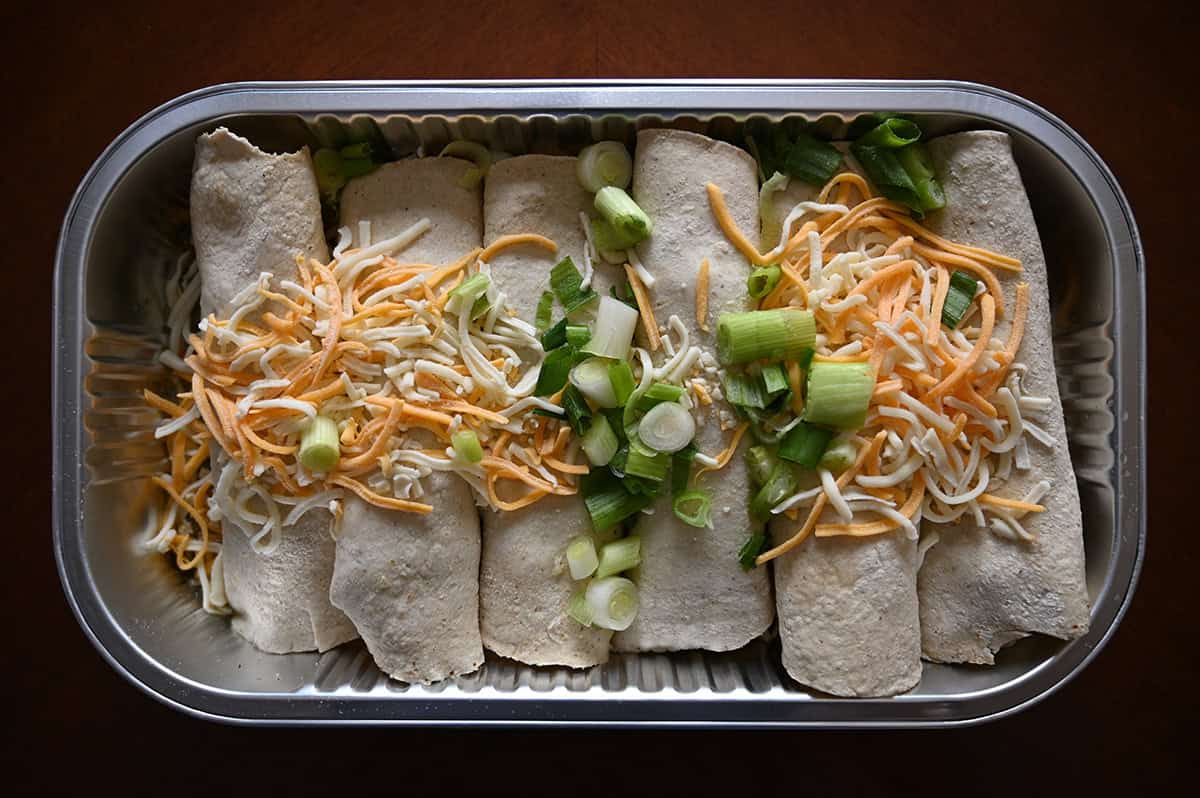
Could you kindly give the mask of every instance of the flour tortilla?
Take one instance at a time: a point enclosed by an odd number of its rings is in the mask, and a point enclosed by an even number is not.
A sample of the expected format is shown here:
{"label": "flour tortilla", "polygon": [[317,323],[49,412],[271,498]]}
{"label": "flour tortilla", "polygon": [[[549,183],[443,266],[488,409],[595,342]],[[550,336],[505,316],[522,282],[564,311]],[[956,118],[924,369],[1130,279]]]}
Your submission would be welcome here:
{"label": "flour tortilla", "polygon": [[[496,654],[533,665],[591,666],[607,661],[611,632],[582,626],[565,614],[568,601],[578,586],[565,567],[564,555],[567,542],[575,536],[592,533],[592,525],[581,496],[550,496],[516,512],[485,512],[480,584],[480,618],[484,645]],[[489,244],[505,234],[536,233],[554,240],[560,249],[554,254],[533,245],[516,246],[497,255],[490,264],[494,282],[520,317],[532,323],[540,295],[549,288],[548,278],[551,267],[568,254],[582,272],[585,238],[578,214],[591,210],[592,198],[577,182],[575,157],[526,155],[497,162],[487,177],[484,202],[485,242]],[[605,293],[614,281],[615,267],[597,262],[592,288]]]}
{"label": "flour tortilla", "polygon": [[[1028,394],[1051,398],[1053,409],[1035,419],[1056,441],[1051,448],[1029,440],[1032,468],[1026,472],[1016,471],[999,494],[1022,497],[1031,486],[1042,479],[1051,481],[1051,490],[1041,501],[1047,512],[1027,515],[1022,523],[1037,539],[1032,542],[1011,541],[966,519],[951,525],[924,524],[936,530],[941,539],[927,554],[918,576],[923,654],[934,661],[991,664],[999,647],[1034,632],[1070,640],[1087,632],[1089,613],[1085,580],[1082,523],[1077,485],[1070,459],[1054,365],[1045,260],[1030,206],[1006,135],[998,132],[969,132],[933,139],[928,146],[946,193],[947,207],[929,218],[929,228],[954,241],[985,247],[1020,259],[1024,269],[1019,275],[997,270],[1003,289],[1006,310],[1015,307],[1015,286],[1022,281],[1030,286],[1030,308],[1017,361],[1029,367],[1023,383]],[[997,322],[996,334],[1003,340],[1008,336],[1012,316]]]}
{"label": "flour tortilla", "polygon": [[[655,224],[650,238],[638,246],[639,258],[657,282],[650,293],[655,316],[663,327],[676,314],[690,332],[692,342],[715,356],[716,321],[721,312],[747,310],[746,280],[751,266],[729,243],[714,219],[705,188],[710,181],[722,189],[737,226],[754,240],[758,238],[756,163],[747,153],[728,144],[685,131],[642,130],[638,135],[632,195]],[[614,648],[621,651],[736,650],[761,634],[770,626],[774,612],[767,569],[742,570],[736,557],[740,548],[762,525],[750,518],[748,504],[751,488],[743,454],[750,444],[748,434],[726,467],[701,479],[699,485],[712,493],[712,529],[695,529],[674,516],[669,495],[655,501],[652,515],[639,515],[634,530],[642,539],[643,562],[636,574],[642,606],[632,627],[614,636]],[[713,455],[727,447],[733,434],[719,426],[737,424],[731,407],[720,399],[700,412],[696,444],[700,451]],[[695,313],[697,272],[705,257],[710,261],[708,332],[702,331]]]}
{"label": "flour tortilla", "polygon": [[[917,544],[899,533],[869,538],[812,538],[772,562],[783,665],[795,681],[833,695],[862,697],[894,695],[913,688],[921,678],[919,617],[916,585]],[[792,178],[787,188],[774,194],[774,226],[777,230],[796,203],[816,200],[820,188]],[[773,542],[781,543],[795,533],[798,522],[777,516],[770,524]],[[777,238],[761,242],[764,252],[778,245]],[[835,513],[822,520],[836,521]]]}
{"label": "flour tortilla", "polygon": [[[380,669],[403,682],[428,683],[476,670],[483,662],[478,613],[479,521],[470,487],[456,475],[436,471],[422,481],[426,501],[434,506],[432,514],[418,514],[381,510],[348,495],[337,541],[330,597],[351,618]],[[382,166],[369,175],[351,181],[343,190],[341,222],[351,228],[358,244],[359,221],[369,220],[374,243],[398,234],[422,218],[430,218],[433,228],[396,256],[398,262],[451,263],[481,244],[480,189],[463,187],[458,183],[472,164],[457,158],[407,159]],[[419,431],[413,433],[423,446],[435,443]]]}
{"label": "flour tortilla", "polygon": [[[270,155],[221,127],[197,140],[190,201],[192,233],[202,285],[201,302],[203,313],[225,313],[232,298],[265,271],[290,280],[297,275],[295,257],[299,254],[325,261],[330,257],[323,235],[317,186],[307,148],[293,154]],[[332,518],[326,510],[314,510],[283,532],[280,544],[270,555],[253,552],[244,533],[227,524],[222,558],[227,596],[234,611],[233,629],[260,649],[272,653],[328,649],[358,636],[349,620],[329,602],[328,591],[333,567],[334,545],[328,529]]]}

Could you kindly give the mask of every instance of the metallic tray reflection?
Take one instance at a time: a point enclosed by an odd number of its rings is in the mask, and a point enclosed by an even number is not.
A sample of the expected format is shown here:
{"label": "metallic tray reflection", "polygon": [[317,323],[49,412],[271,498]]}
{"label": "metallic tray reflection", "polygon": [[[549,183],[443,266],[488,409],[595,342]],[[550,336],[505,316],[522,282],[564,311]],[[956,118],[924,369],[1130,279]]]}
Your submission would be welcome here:
{"label": "metallic tray reflection", "polygon": [[[943,82],[777,81],[330,83],[229,84],[194,92],[156,109],[120,135],[86,174],[67,212],[56,256],[54,326],[54,547],[66,595],[87,635],[117,670],[154,697],[191,714],[231,722],[290,724],[512,724],[802,727],[935,726],[971,723],[1012,713],[1053,692],[1087,663],[1112,634],[1132,596],[1145,545],[1145,316],[1143,255],[1130,208],[1111,173],[1086,143],[1054,116],[1018,97],[981,85]],[[351,136],[380,135],[398,155],[435,150],[452,138],[478,139],[510,152],[574,152],[595,138],[632,139],[637,128],[667,124],[739,142],[747,126],[808,119],[836,136],[857,113],[877,110],[915,114],[932,135],[981,127],[1010,132],[1049,260],[1056,358],[1071,447],[1083,503],[1088,584],[1093,605],[1091,633],[1072,643],[1031,637],[1001,652],[993,669],[925,664],[920,686],[904,696],[879,700],[838,699],[805,691],[782,674],[776,641],[757,641],[739,652],[614,655],[609,664],[585,670],[527,667],[491,656],[479,672],[426,688],[386,680],[359,642],[323,654],[263,655],[232,633],[226,620],[202,613],[192,588],[160,557],[137,556],[131,542],[146,532],[146,478],[163,460],[139,391],[166,382],[154,360],[166,316],[161,283],[187,242],[187,192],[195,135],[220,123],[272,150],[337,143]]]}

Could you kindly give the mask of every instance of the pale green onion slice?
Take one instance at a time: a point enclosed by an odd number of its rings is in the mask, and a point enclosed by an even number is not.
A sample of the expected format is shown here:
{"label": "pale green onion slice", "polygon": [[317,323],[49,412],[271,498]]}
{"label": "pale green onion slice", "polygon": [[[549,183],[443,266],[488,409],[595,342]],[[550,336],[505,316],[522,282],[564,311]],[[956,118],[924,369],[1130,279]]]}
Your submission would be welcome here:
{"label": "pale green onion slice", "polygon": [[609,296],[601,296],[591,339],[583,348],[585,353],[618,360],[627,360],[639,316],[638,311],[618,300]]}
{"label": "pale green onion slice", "polygon": [[598,566],[596,570],[596,578],[601,579],[632,569],[641,563],[641,549],[640,538],[636,536],[630,536],[607,543],[600,548]]}
{"label": "pale green onion slice", "polygon": [[327,472],[332,470],[337,463],[340,455],[339,434],[336,423],[330,418],[323,416],[317,416],[307,426],[302,435],[298,457],[300,464],[312,472]]}
{"label": "pale green onion slice", "polygon": [[609,375],[609,369],[610,361],[600,357],[592,357],[576,365],[570,372],[570,382],[586,397],[602,408],[613,408],[618,406],[617,400]]}
{"label": "pale green onion slice", "polygon": [[774,193],[785,191],[789,183],[789,177],[777,171],[760,187],[759,202],[759,211],[761,223],[761,241],[771,244],[778,241],[782,234],[782,216],[776,212],[774,202]]}
{"label": "pale green onion slice", "polygon": [[589,577],[595,572],[599,564],[599,560],[594,541],[590,535],[580,535],[569,541],[566,550],[566,559],[571,576],[575,580],[581,580]]}
{"label": "pale green onion slice", "polygon": [[804,417],[807,422],[851,431],[862,426],[865,422],[875,383],[874,368],[868,363],[829,362],[814,359],[809,370]]}
{"label": "pale green onion slice", "polygon": [[663,402],[652,407],[641,420],[638,427],[638,436],[643,443],[655,450],[661,452],[674,453],[686,447],[695,435],[696,429],[694,420],[689,412],[679,403]]}
{"label": "pale green onion slice", "polygon": [[856,459],[858,450],[850,434],[843,433],[835,437],[819,460],[818,467],[837,474],[842,473],[852,465]]}
{"label": "pale green onion slice", "polygon": [[571,597],[568,603],[567,612],[568,616],[585,627],[592,627],[593,613],[587,601],[586,592],[586,586],[581,586]]}
{"label": "pale green onion slice", "polygon": [[475,164],[474,168],[467,170],[459,181],[459,185],[464,188],[473,188],[485,178],[490,169],[493,160],[491,152],[483,145],[475,142],[465,141],[453,141],[446,145],[438,156],[443,157],[457,157],[470,161]]}
{"label": "pale green onion slice", "polygon": [[613,576],[591,581],[586,590],[586,603],[591,611],[592,621],[596,626],[615,631],[626,630],[636,618],[640,603],[637,587],[631,580],[621,577]]}
{"label": "pale green onion slice", "polygon": [[490,279],[488,275],[483,273],[475,273],[469,277],[449,292],[449,298],[446,308],[451,312],[460,314],[465,311],[472,312],[476,301],[485,294],[490,285]]}
{"label": "pale green onion slice", "polygon": [[723,314],[718,318],[717,344],[719,361],[724,365],[745,363],[762,358],[774,360],[798,360],[803,353],[814,345],[816,330],[813,314],[808,311],[792,309],[776,309]]}
{"label": "pale green onion slice", "polygon": [[[623,189],[612,185],[599,189],[595,196],[594,203],[597,210],[606,221],[611,224],[617,234],[625,237],[631,245],[649,237],[652,231],[652,223],[649,217]],[[597,243],[598,248],[604,249],[604,245]]]}
{"label": "pale green onion slice", "polygon": [[613,141],[602,141],[586,147],[580,152],[577,162],[577,176],[580,183],[587,190],[594,193],[607,186],[615,186],[624,190],[629,184],[632,176],[633,162],[627,150],[621,143]]}
{"label": "pale green onion slice", "polygon": [[581,439],[581,446],[591,465],[598,467],[608,465],[619,448],[619,440],[615,432],[605,416],[597,414],[593,419],[592,423]]}
{"label": "pale green onion slice", "polygon": [[711,496],[706,490],[694,489],[680,493],[674,497],[672,507],[675,516],[688,525],[698,528],[703,528],[708,526],[710,522],[711,506]]}
{"label": "pale green onion slice", "polygon": [[471,429],[456,431],[451,437],[452,447],[456,455],[464,461],[470,463],[479,463],[483,457],[483,450],[477,434]]}

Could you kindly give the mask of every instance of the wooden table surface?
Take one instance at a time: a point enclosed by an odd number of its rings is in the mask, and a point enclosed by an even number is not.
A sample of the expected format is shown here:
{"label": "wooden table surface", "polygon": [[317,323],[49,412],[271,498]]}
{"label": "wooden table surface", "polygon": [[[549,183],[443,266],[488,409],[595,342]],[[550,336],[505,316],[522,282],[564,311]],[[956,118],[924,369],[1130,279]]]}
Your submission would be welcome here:
{"label": "wooden table surface", "polygon": [[[27,790],[72,791],[107,783],[131,791],[210,791],[262,786],[280,794],[333,786],[356,791],[370,782],[398,791],[457,793],[471,787],[504,791],[641,792],[651,782],[667,793],[735,788],[800,791],[811,787],[850,794],[956,790],[974,794],[1066,788],[1180,789],[1186,743],[1183,719],[1194,698],[1196,515],[1185,508],[1195,491],[1195,425],[1184,422],[1185,404],[1194,404],[1197,358],[1188,343],[1197,308],[1195,222],[1184,214],[1196,186],[1197,81],[1198,12],[1145,1],[1105,9],[1103,3],[836,2],[771,4],[610,0],[525,4],[504,2],[242,3],[9,3],[3,30],[4,94],[11,102],[3,199],[12,260],[4,275],[5,452],[6,566],[0,579],[5,638],[0,655],[10,714],[4,726],[3,784]],[[638,733],[534,731],[267,730],[219,726],[178,715],[124,682],[85,640],[63,600],[50,548],[50,332],[52,261],[59,225],[76,184],[104,146],[144,112],[184,92],[223,81],[353,78],[656,77],[660,76],[952,78],[984,82],[1024,95],[1060,116],[1086,138],[1111,165],[1136,211],[1151,268],[1150,449],[1154,456],[1149,552],[1135,601],[1116,637],[1090,667],[1054,696],[1018,716],[974,729],[913,733]]]}

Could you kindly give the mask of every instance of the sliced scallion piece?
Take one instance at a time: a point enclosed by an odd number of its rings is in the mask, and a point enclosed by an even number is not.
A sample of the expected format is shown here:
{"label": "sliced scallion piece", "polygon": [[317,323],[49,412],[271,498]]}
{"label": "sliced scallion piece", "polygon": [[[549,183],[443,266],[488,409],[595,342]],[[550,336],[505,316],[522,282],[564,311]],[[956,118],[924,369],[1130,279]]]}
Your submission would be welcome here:
{"label": "sliced scallion piece", "polygon": [[617,408],[617,402],[609,376],[609,361],[599,357],[591,357],[581,362],[571,370],[569,378],[571,383],[587,398],[602,408]]}
{"label": "sliced scallion piece", "polygon": [[577,348],[584,346],[590,338],[590,331],[586,325],[567,324],[565,332],[567,343]]}
{"label": "sliced scallion piece", "polygon": [[636,536],[630,536],[604,544],[599,550],[599,561],[595,576],[600,579],[620,573],[634,568],[641,563],[641,547],[640,538]]}
{"label": "sliced scallion piece", "polygon": [[567,610],[567,615],[580,624],[585,627],[592,627],[592,611],[587,601],[586,594],[587,585],[585,584],[577,589],[572,595],[568,603]]}
{"label": "sliced scallion piece", "polygon": [[571,369],[575,363],[579,353],[572,347],[563,345],[548,351],[542,364],[534,392],[534,396],[547,396],[555,394],[567,384]]}
{"label": "sliced scallion piece", "polygon": [[483,180],[489,171],[493,161],[492,154],[487,147],[476,142],[462,140],[448,143],[440,153],[438,157],[456,157],[468,160],[475,164],[474,168],[467,170],[459,181],[459,185],[464,188],[473,188]]}
{"label": "sliced scallion piece", "polygon": [[449,311],[455,313],[473,312],[476,301],[483,297],[490,285],[491,281],[487,274],[481,273],[475,273],[469,277],[449,292],[449,299],[446,306]]}
{"label": "sliced scallion piece", "polygon": [[566,318],[563,318],[545,331],[541,338],[541,343],[544,351],[548,352],[564,345],[567,341],[566,333],[568,325]]}
{"label": "sliced scallion piece", "polygon": [[659,452],[672,453],[679,451],[689,444],[695,435],[696,427],[693,417],[683,406],[676,402],[661,402],[649,410],[638,425],[638,438],[652,449]]}
{"label": "sliced scallion piece", "polygon": [[327,472],[332,470],[336,465],[340,456],[340,440],[337,425],[331,418],[318,415],[310,421],[302,434],[298,457],[300,464],[310,471],[317,472]]}
{"label": "sliced scallion piece", "polygon": [[643,393],[638,396],[635,404],[638,410],[647,412],[659,404],[666,402],[677,403],[683,395],[684,391],[681,386],[665,383],[653,383]]}
{"label": "sliced scallion piece", "polygon": [[[774,194],[785,190],[789,183],[789,176],[777,171],[761,185],[759,196],[759,212],[761,228],[761,239],[771,245],[780,238],[782,232],[780,215],[775,211]],[[753,144],[754,139],[748,136],[748,142]]]}
{"label": "sliced scallion piece", "polygon": [[790,464],[781,460],[776,463],[767,480],[751,500],[750,509],[752,516],[760,520],[767,520],[770,516],[770,510],[794,492],[797,484],[795,475]]}
{"label": "sliced scallion piece", "polygon": [[622,189],[628,187],[632,176],[633,164],[632,159],[623,144],[613,141],[602,141],[588,146],[581,151],[577,160],[577,177],[581,185],[590,192],[595,193],[607,186],[615,186]]}
{"label": "sliced scallion piece", "polygon": [[746,570],[750,570],[756,567],[756,559],[767,547],[768,538],[765,532],[762,531],[753,533],[740,549],[738,553],[738,560],[742,568]]}
{"label": "sliced scallion piece", "polygon": [[717,340],[718,358],[722,365],[745,363],[762,358],[774,360],[795,360],[814,345],[816,332],[815,321],[812,312],[792,309],[776,309],[722,314],[718,320]]}
{"label": "sliced scallion piece", "polygon": [[623,189],[615,186],[606,186],[597,191],[594,200],[595,208],[600,214],[613,228],[615,232],[635,243],[645,240],[652,233],[652,222],[646,214]]}
{"label": "sliced scallion piece", "polygon": [[636,387],[630,365],[625,359],[610,363],[608,371],[608,375],[618,407],[626,406]]}
{"label": "sliced scallion piece", "polygon": [[690,444],[673,455],[671,466],[671,493],[677,495],[686,491],[689,484],[692,465],[697,452],[694,444]]}
{"label": "sliced scallion piece", "polygon": [[833,435],[832,430],[805,422],[801,422],[787,432],[778,449],[778,457],[795,463],[805,468],[816,468]]}
{"label": "sliced scallion piece", "polygon": [[900,117],[891,117],[884,120],[875,127],[857,139],[855,143],[861,146],[895,149],[910,145],[918,141],[921,135],[920,128],[914,123]]}
{"label": "sliced scallion piece", "polygon": [[945,325],[951,329],[956,328],[966,313],[975,297],[978,287],[976,279],[966,272],[959,270],[955,270],[950,277],[949,289],[944,302],[941,321]]}
{"label": "sliced scallion piece", "polygon": [[775,455],[766,446],[758,445],[749,448],[746,453],[746,459],[750,476],[753,483],[759,486],[765,484],[778,461]]}
{"label": "sliced scallion piece", "polygon": [[593,524],[594,529],[599,532],[607,530],[648,506],[653,500],[653,496],[635,495],[626,490],[621,481],[606,468],[595,468],[580,480],[580,489]]}
{"label": "sliced scallion piece", "polygon": [[609,464],[618,450],[620,445],[618,437],[607,418],[603,415],[596,415],[592,417],[590,426],[581,438],[581,447],[592,466],[604,466]]}
{"label": "sliced scallion piece", "polygon": [[566,257],[553,267],[550,274],[550,285],[551,289],[562,306],[566,315],[570,315],[581,308],[596,300],[599,295],[590,288],[582,289],[582,276],[570,257]]}
{"label": "sliced scallion piece", "polygon": [[896,153],[898,161],[913,183],[914,190],[924,212],[940,209],[945,206],[945,198],[943,190],[936,178],[932,162],[927,150],[923,144],[918,142],[899,149]]}
{"label": "sliced scallion piece", "polygon": [[591,411],[583,397],[573,385],[566,385],[562,398],[562,406],[569,425],[576,435],[582,436],[586,431],[591,421]]}
{"label": "sliced scallion piece", "polygon": [[553,293],[549,291],[544,291],[541,296],[536,310],[535,321],[535,326],[538,331],[543,333],[548,330],[551,324],[553,304],[555,298]]}
{"label": "sliced scallion piece", "polygon": [[814,359],[809,370],[804,417],[806,422],[846,430],[859,429],[865,422],[875,383],[874,369],[869,363],[847,362],[829,362]]}
{"label": "sliced scallion piece", "polygon": [[785,367],[777,362],[763,367],[760,375],[766,396],[772,398],[789,389],[789,384]]}
{"label": "sliced scallion piece", "polygon": [[722,377],[722,387],[725,399],[731,404],[740,408],[762,409],[766,407],[767,401],[761,382],[757,379],[745,374],[725,372]]}
{"label": "sliced scallion piece", "polygon": [[583,352],[617,360],[628,360],[634,333],[640,317],[637,310],[611,297],[601,297],[599,306],[591,338],[583,348]]}
{"label": "sliced scallion piece", "polygon": [[579,580],[590,577],[596,570],[599,564],[599,560],[596,547],[591,535],[584,534],[571,539],[568,543],[566,549],[566,559],[572,579]]}
{"label": "sliced scallion piece", "polygon": [[781,279],[782,273],[780,266],[775,263],[767,266],[756,268],[747,279],[747,289],[750,297],[757,300],[766,297],[775,289]]}
{"label": "sliced scallion piece", "polygon": [[828,182],[836,172],[842,161],[842,154],[832,144],[818,139],[804,132],[800,132],[788,151],[784,163],[784,172],[809,184],[821,186]]}
{"label": "sliced scallion piece", "polygon": [[639,594],[633,582],[623,577],[611,576],[606,578],[593,580],[587,585],[586,598],[592,617],[593,624],[602,628],[617,631],[627,629],[633,622],[637,615],[639,607]]}
{"label": "sliced scallion piece", "polygon": [[916,193],[916,189],[910,177],[901,164],[895,150],[882,147],[867,146],[855,143],[851,148],[870,180],[885,197],[905,205],[919,215],[923,214],[922,204]]}
{"label": "sliced scallion piece", "polygon": [[631,440],[624,468],[626,474],[658,482],[666,478],[671,462],[670,454],[654,450],[637,440]]}
{"label": "sliced scallion piece", "polygon": [[609,263],[619,264],[624,262],[625,258],[624,252],[635,245],[637,241],[634,236],[616,228],[604,218],[597,218],[590,221],[592,241],[603,260]]}
{"label": "sliced scallion piece", "polygon": [[320,194],[328,200],[334,200],[346,181],[342,168],[341,156],[336,150],[323,148],[316,151],[313,156],[313,166]]}
{"label": "sliced scallion piece", "polygon": [[483,457],[483,450],[477,434],[472,430],[467,429],[455,432],[451,437],[452,448],[458,457],[469,463],[479,463]]}
{"label": "sliced scallion piece", "polygon": [[818,466],[823,469],[839,474],[849,468],[855,461],[858,451],[851,437],[844,433],[838,435],[828,446],[819,461]]}
{"label": "sliced scallion piece", "polygon": [[711,504],[711,497],[708,491],[697,489],[685,491],[676,495],[673,500],[672,507],[675,516],[688,525],[698,528],[705,528],[710,524]]}

